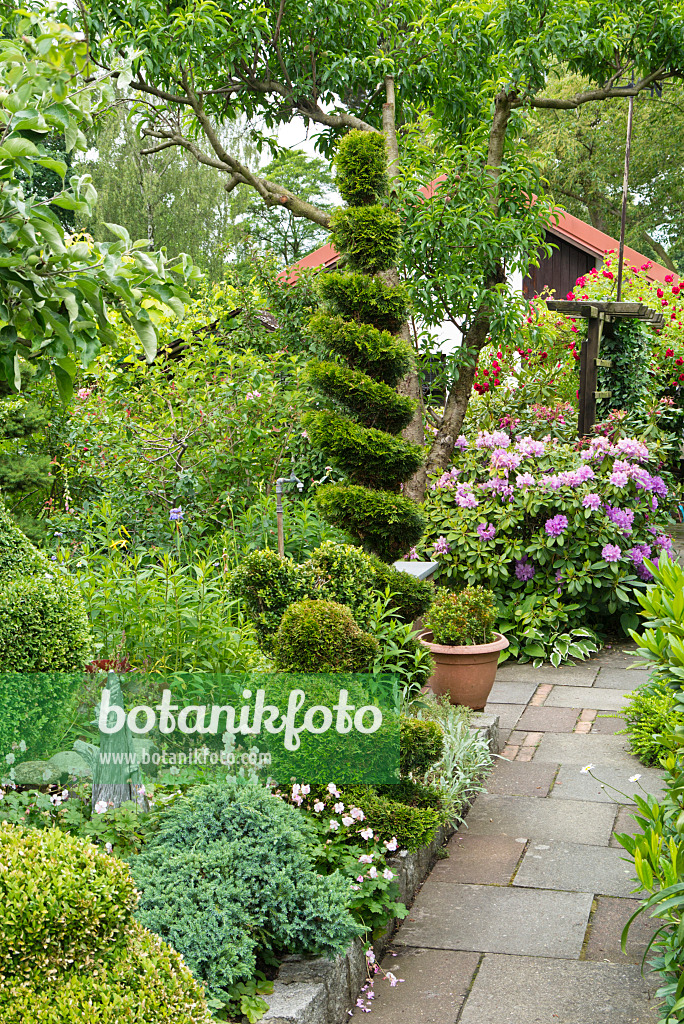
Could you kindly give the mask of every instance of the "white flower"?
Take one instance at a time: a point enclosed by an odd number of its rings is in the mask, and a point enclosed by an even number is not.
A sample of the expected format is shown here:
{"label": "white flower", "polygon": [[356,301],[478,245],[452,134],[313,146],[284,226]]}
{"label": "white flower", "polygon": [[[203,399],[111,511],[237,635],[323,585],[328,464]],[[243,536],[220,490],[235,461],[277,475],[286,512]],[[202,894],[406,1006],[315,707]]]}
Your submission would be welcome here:
{"label": "white flower", "polygon": [[335,813],[341,814],[345,809],[345,805],[341,802],[337,802],[336,804],[335,802],[333,809]]}
{"label": "white flower", "polygon": [[106,852],[110,854],[112,853],[113,847],[111,843],[112,842],[107,842],[105,845]]}
{"label": "white flower", "polygon": [[26,752],[27,747],[25,741],[21,740],[18,745],[19,750],[23,753]]}
{"label": "white flower", "polygon": [[332,831],[337,831],[339,828],[339,822],[334,819],[331,819],[329,823],[329,829]]}
{"label": "white flower", "polygon": [[583,773],[589,773],[593,770],[595,766],[593,764],[589,764],[585,766],[581,769],[582,774]]}
{"label": "white flower", "polygon": [[50,798],[51,803],[56,807],[60,806],[62,802],[61,796],[54,794]]}
{"label": "white flower", "polygon": [[400,850],[398,855],[402,858],[406,858],[408,854],[408,850]]}
{"label": "white flower", "polygon": [[390,841],[384,841],[384,846],[388,852],[393,852],[397,850],[398,843],[395,835]]}
{"label": "white flower", "polygon": [[95,813],[100,814],[104,813],[107,809],[107,802],[103,800],[98,800],[94,807]]}
{"label": "white flower", "polygon": [[332,795],[339,799],[340,795],[335,784],[330,782],[327,787],[328,792]]}
{"label": "white flower", "polygon": [[310,794],[310,785],[302,785],[300,791],[303,796],[306,796]]}
{"label": "white flower", "polygon": [[633,783],[636,782],[642,777],[641,774],[638,773],[629,778],[629,782]]}
{"label": "white flower", "polygon": [[386,880],[390,880],[394,878],[394,874],[390,869],[386,868],[383,872],[383,876]]}
{"label": "white flower", "polygon": [[14,764],[15,760],[15,756],[13,753],[9,753],[5,755],[5,760],[8,765]]}
{"label": "white flower", "polygon": [[371,854],[367,854],[361,855],[358,859],[360,863],[368,864],[372,863],[374,855],[372,852]]}
{"label": "white flower", "polygon": [[319,813],[324,810],[325,806],[323,802],[319,801],[318,801],[314,804],[313,808],[314,812]]}
{"label": "white flower", "polygon": [[371,840],[373,837],[373,831],[371,828],[367,828],[359,831],[360,836],[367,841]]}
{"label": "white flower", "polygon": [[368,963],[374,963],[376,958],[372,947],[369,947],[366,951],[365,955]]}
{"label": "white flower", "polygon": [[352,817],[356,820],[362,821],[365,817],[364,812],[360,808],[356,807],[352,807],[349,812]]}
{"label": "white flower", "polygon": [[368,874],[371,879],[376,879],[377,877],[377,869],[374,865],[369,868]]}
{"label": "white flower", "polygon": [[63,800],[69,799],[68,798],[69,794],[67,789],[66,791],[66,789],[62,791],[61,796]]}
{"label": "white flower", "polygon": [[347,815],[346,815],[342,817],[342,823],[347,827],[351,826],[354,822],[354,820],[351,816]]}

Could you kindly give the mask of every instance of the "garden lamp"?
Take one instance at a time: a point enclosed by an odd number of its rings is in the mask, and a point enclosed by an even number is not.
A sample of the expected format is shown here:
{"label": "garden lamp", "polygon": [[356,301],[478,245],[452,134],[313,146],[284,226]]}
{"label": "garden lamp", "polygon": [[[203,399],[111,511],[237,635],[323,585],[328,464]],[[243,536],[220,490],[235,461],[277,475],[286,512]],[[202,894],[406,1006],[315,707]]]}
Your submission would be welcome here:
{"label": "garden lamp", "polygon": [[278,550],[280,555],[284,557],[283,507],[282,502],[283,489],[283,485],[290,483],[296,483],[298,491],[302,492],[304,484],[292,471],[291,476],[278,478],[276,482],[276,505],[277,521],[278,543]]}

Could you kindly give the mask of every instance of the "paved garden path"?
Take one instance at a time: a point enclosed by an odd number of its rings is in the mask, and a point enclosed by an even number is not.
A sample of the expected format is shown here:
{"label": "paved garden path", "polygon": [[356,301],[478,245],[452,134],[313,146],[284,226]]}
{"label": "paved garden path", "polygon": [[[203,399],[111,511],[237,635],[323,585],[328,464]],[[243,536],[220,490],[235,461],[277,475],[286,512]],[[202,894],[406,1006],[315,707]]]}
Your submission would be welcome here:
{"label": "paved garden path", "polygon": [[[620,949],[620,932],[638,903],[631,896],[633,871],[611,833],[636,829],[628,799],[638,786],[628,778],[639,772],[641,787],[655,794],[661,793],[659,771],[644,768],[628,752],[627,737],[615,735],[625,722],[606,713],[620,711],[626,693],[646,678],[646,673],[626,669],[635,660],[622,648],[605,651],[589,663],[559,668],[501,667],[487,710],[498,714],[506,744],[487,783],[487,791],[475,800],[464,827],[449,841],[449,858],[439,861],[423,886],[383,965],[405,981],[393,988],[378,978],[371,1020],[378,1024],[652,1024],[659,1018],[652,1004],[656,984],[643,979],[638,965],[654,924],[639,917],[625,956]],[[580,768],[593,763],[595,776],[624,790],[626,797],[604,788]]]}

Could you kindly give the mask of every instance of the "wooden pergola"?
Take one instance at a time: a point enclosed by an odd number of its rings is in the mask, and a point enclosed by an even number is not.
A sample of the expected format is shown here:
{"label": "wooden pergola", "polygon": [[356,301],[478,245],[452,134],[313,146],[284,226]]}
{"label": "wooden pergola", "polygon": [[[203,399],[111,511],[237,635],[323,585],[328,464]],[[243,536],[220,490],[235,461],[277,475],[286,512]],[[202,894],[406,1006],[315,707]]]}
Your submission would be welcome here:
{"label": "wooden pergola", "polygon": [[580,437],[590,434],[596,419],[596,404],[598,399],[611,397],[612,391],[597,391],[599,367],[611,368],[611,360],[600,358],[600,344],[603,336],[612,332],[612,324],[621,319],[631,319],[638,320],[656,327],[662,327],[664,320],[663,313],[636,302],[548,300],[546,304],[549,309],[572,318],[588,320],[587,338],[582,343],[580,355],[580,373],[578,433]]}

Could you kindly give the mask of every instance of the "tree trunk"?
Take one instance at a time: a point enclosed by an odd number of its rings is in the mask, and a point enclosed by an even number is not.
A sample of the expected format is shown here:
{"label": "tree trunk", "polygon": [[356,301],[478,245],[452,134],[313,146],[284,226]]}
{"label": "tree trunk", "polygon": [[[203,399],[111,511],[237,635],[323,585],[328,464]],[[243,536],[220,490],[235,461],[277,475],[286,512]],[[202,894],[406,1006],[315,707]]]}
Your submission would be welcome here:
{"label": "tree trunk", "polygon": [[[398,177],[399,169],[399,152],[396,128],[395,84],[392,76],[385,77],[386,101],[383,105],[382,116],[383,133],[385,137],[388,151],[388,170],[390,181]],[[413,370],[397,385],[397,390],[400,395],[412,398],[417,404],[413,419],[402,432],[402,438],[421,445],[425,443],[423,420],[423,399],[418,370]],[[403,494],[419,503],[423,499],[425,491],[425,469],[421,468],[412,478],[403,485]],[[393,269],[381,275],[388,285],[399,285],[400,279],[397,270]],[[409,326],[406,322],[397,333],[410,344],[411,338]]]}
{"label": "tree trunk", "polygon": [[[486,294],[463,337],[462,346],[471,361],[461,366],[459,375],[450,388],[443,414],[428,456],[424,473],[421,498],[424,498],[428,474],[447,469],[453,459],[454,443],[461,431],[472,389],[479,353],[486,342],[491,324],[492,309]],[[491,181],[489,203],[495,211],[498,205],[498,179],[503,158],[507,126],[510,116],[515,95],[502,92],[496,97],[494,114],[489,139],[487,165]],[[492,268],[485,281],[486,293],[506,280],[502,264],[498,264]],[[414,492],[418,492],[419,481],[415,482]]]}
{"label": "tree trunk", "polygon": [[673,273],[679,276],[677,269],[667,251],[662,245],[647,232],[644,229],[642,233],[645,240],[649,243],[656,253],[664,266]]}

